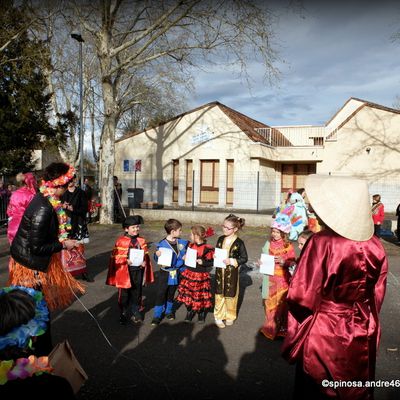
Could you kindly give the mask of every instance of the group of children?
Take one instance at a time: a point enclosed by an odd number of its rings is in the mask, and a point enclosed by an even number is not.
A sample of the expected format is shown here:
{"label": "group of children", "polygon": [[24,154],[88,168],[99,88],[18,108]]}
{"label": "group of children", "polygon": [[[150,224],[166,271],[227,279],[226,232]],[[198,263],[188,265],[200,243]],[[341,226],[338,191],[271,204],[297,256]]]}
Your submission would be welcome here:
{"label": "group of children", "polygon": [[[164,317],[169,320],[174,320],[176,304],[185,304],[187,311],[185,322],[191,322],[198,313],[198,323],[204,323],[207,313],[213,309],[211,287],[210,271],[214,264],[215,248],[207,243],[207,238],[214,233],[211,228],[207,229],[201,225],[192,225],[190,242],[181,238],[182,225],[177,219],[168,219],[165,224],[166,237],[157,243],[154,258],[159,267],[157,286],[152,325],[158,325]],[[118,303],[120,311],[120,323],[125,324],[130,316],[134,323],[143,321],[142,284],[155,282],[147,244],[144,238],[139,236],[140,226],[143,222],[142,216],[128,216],[123,223],[124,235],[118,238],[111,255],[106,284],[118,287]],[[218,239],[216,247],[225,250],[226,257],[222,260],[223,268],[216,268],[216,289],[214,307],[215,322],[219,328],[231,325],[236,318],[239,282],[239,267],[247,262],[247,252],[243,241],[237,236],[237,232],[244,226],[244,219],[231,214],[224,220],[222,227],[224,235]],[[195,252],[195,264],[184,264],[188,249]],[[176,290],[178,294],[175,299]]]}
{"label": "group of children", "polygon": [[[245,220],[231,213],[224,220],[222,225],[223,235],[218,238],[215,248],[207,243],[207,238],[214,234],[213,230],[200,225],[191,226],[190,242],[181,238],[182,225],[177,219],[168,219],[165,224],[166,237],[157,243],[154,258],[159,267],[152,325],[159,325],[163,318],[174,321],[176,305],[184,304],[187,310],[185,322],[191,322],[197,313],[199,323],[204,323],[208,312],[213,310],[215,323],[219,328],[232,325],[237,317],[237,307],[239,291],[239,267],[247,262],[248,258],[245,244],[238,236],[238,232],[244,227]],[[118,287],[118,300],[121,324],[125,324],[130,316],[134,323],[143,321],[142,284],[155,282],[147,244],[145,239],[139,236],[140,226],[143,222],[142,216],[128,216],[123,223],[125,234],[117,239],[110,260],[106,284]],[[293,244],[289,240],[289,234],[292,226],[289,215],[280,212],[275,217],[271,226],[271,236],[264,246],[261,252],[274,256],[274,271],[272,276],[264,275],[262,290],[265,312],[265,322],[260,332],[270,339],[285,335],[287,310],[285,301],[290,281],[296,262]],[[214,306],[212,299],[210,270],[215,265],[216,252],[222,251],[222,265],[215,269],[215,283]],[[298,239],[300,249],[312,232],[306,231],[301,233]],[[141,256],[137,262],[130,252],[134,249],[141,251]],[[195,253],[195,262],[191,263],[187,262],[190,252]]]}

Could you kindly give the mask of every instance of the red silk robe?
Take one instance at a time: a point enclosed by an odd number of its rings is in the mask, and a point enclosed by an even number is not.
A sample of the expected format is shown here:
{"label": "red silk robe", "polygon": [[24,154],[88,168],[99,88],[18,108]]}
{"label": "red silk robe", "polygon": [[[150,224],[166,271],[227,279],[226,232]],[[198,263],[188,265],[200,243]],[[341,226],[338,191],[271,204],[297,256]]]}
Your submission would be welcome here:
{"label": "red silk robe", "polygon": [[[109,264],[108,273],[106,281],[107,285],[115,286],[118,288],[122,288],[126,289],[131,287],[127,261],[129,249],[133,247],[131,243],[131,238],[127,236],[122,236],[117,239],[111,255]],[[137,240],[140,248],[144,250],[145,271],[144,272],[144,284],[154,282],[154,275],[148,251],[148,247],[144,238],[138,237]]]}
{"label": "red silk robe", "polygon": [[[315,234],[311,237],[304,248],[290,285],[287,300],[289,309],[288,333],[283,346],[284,352],[294,345],[296,332],[301,328],[301,323],[313,318],[313,322],[305,337],[304,346],[299,361],[303,362],[303,370],[319,385],[324,379],[340,381],[365,381],[374,379],[376,355],[380,337],[380,328],[378,315],[384,299],[388,266],[385,250],[377,237],[373,236],[370,240],[362,242],[353,241],[340,236],[330,230],[326,230]],[[370,398],[370,390],[365,388],[325,388],[321,388],[325,395],[337,396],[343,399],[360,399]]]}

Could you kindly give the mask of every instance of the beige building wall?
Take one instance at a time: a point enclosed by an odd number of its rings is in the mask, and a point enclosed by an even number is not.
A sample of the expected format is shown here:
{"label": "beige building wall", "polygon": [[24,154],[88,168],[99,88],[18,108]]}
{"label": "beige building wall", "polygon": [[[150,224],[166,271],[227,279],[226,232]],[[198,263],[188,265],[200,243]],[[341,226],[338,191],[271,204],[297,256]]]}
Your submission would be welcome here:
{"label": "beige building wall", "polygon": [[[217,205],[210,205],[210,207],[225,207],[226,201],[226,160],[234,160],[234,199],[233,208],[256,209],[257,173],[260,167],[259,161],[251,157],[254,146],[250,138],[243,132],[231,120],[217,105],[196,110],[161,126],[151,129],[115,143],[116,155],[115,173],[121,182],[124,190],[134,186],[135,176],[133,172],[123,172],[123,159],[142,159],[142,171],[136,173],[136,187],[144,188],[144,201],[153,201],[167,205],[172,204],[173,169],[172,160],[179,160],[179,180],[180,194],[178,202],[179,206],[187,205],[184,192],[186,187],[186,160],[192,160],[195,173],[194,200],[197,206],[200,202],[200,160],[220,160],[219,200]],[[274,193],[263,197],[263,203],[268,204],[266,199],[277,197]],[[270,165],[268,172],[264,174],[269,180],[273,176]],[[127,191],[123,190],[123,203],[127,205]],[[266,157],[270,157],[272,149],[265,149]]]}
{"label": "beige building wall", "polygon": [[393,211],[400,201],[400,114],[367,106],[361,109],[338,130],[336,141],[326,141],[322,163],[317,163],[317,173],[337,175],[352,175],[362,177],[368,180],[371,194],[380,193],[388,211]]}

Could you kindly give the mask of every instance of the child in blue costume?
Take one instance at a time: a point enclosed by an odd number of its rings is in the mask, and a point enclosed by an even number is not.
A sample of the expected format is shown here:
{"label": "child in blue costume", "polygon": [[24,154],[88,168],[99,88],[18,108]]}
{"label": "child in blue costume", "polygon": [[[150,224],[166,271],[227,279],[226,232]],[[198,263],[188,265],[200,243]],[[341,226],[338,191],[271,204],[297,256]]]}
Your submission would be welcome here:
{"label": "child in blue costume", "polygon": [[158,277],[156,298],[152,323],[152,325],[158,325],[161,321],[164,313],[167,319],[171,320],[175,320],[175,313],[173,307],[174,297],[179,281],[179,275],[185,268],[183,256],[184,258],[188,244],[187,240],[180,239],[182,229],[182,225],[177,219],[168,219],[164,225],[167,235],[164,239],[157,243],[154,258],[157,263],[161,253],[160,248],[168,248],[172,250],[172,257],[171,266],[167,266],[159,265],[160,269]]}

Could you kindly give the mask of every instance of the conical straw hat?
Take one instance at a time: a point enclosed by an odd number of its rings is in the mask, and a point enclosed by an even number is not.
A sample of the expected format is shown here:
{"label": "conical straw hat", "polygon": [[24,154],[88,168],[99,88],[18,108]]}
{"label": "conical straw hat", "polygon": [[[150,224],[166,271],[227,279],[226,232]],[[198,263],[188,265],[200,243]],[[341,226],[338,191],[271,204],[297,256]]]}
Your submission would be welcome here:
{"label": "conical straw hat", "polygon": [[307,176],[305,180],[305,191],[312,207],[325,224],[338,234],[346,238],[357,241],[364,241],[368,240],[372,237],[374,230],[367,182],[361,179],[350,177],[341,177],[315,174]]}

